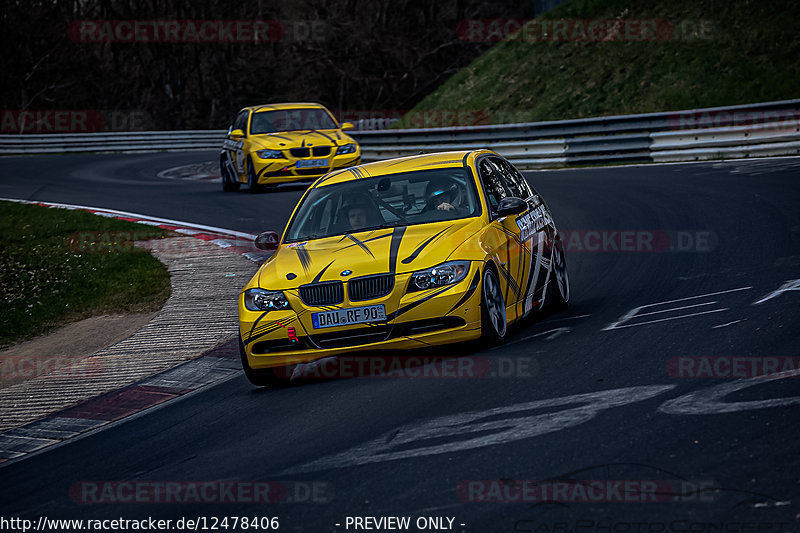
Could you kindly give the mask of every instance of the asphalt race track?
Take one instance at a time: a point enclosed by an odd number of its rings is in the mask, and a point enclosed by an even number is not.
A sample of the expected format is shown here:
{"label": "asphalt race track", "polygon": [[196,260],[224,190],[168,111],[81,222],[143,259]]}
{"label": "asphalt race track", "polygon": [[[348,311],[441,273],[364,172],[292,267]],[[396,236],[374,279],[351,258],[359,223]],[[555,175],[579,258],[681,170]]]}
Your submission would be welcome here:
{"label": "asphalt race track", "polygon": [[[242,375],[89,435],[0,468],[0,515],[79,519],[279,516],[281,531],[353,531],[347,516],[451,517],[454,532],[800,532],[800,382],[791,371],[766,378],[731,379],[746,376],[751,357],[777,359],[781,371],[799,357],[800,289],[800,268],[800,158],[779,159],[529,172],[526,177],[548,202],[560,230],[568,230],[567,252],[572,294],[570,310],[524,323],[501,348],[467,352],[468,361],[488,364],[495,375],[444,377],[399,378],[375,377],[327,380],[275,390],[253,388]],[[223,193],[218,183],[163,179],[155,174],[170,167],[216,159],[215,152],[171,154],[8,157],[0,159],[0,196],[111,208],[254,233],[267,229],[281,230],[304,187],[289,187],[262,194]],[[288,490],[277,503],[91,503],[74,492],[81,482],[183,482],[216,481],[280,481]],[[443,355],[460,355],[466,347],[453,347]]]}

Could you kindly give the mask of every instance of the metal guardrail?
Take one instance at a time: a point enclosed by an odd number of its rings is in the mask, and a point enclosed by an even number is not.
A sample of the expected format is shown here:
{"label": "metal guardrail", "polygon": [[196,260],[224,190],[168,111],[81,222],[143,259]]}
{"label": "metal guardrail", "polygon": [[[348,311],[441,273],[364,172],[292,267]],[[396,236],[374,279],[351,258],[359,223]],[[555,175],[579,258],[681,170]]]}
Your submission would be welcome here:
{"label": "metal guardrail", "polygon": [[219,149],[228,130],[190,130],[186,131],[143,132],[119,132],[52,134],[0,135],[0,155],[38,154],[55,153],[115,152],[126,153],[168,151],[203,150]]}
{"label": "metal guardrail", "polygon": [[[428,152],[484,148],[490,148],[505,156],[521,168],[542,168],[597,163],[682,161],[756,156],[800,154],[800,99],[785,101],[669,112],[544,122],[440,128],[358,131],[350,133],[362,144],[362,160],[370,161]],[[214,150],[220,148],[226,132],[222,130],[196,131],[95,133],[30,135],[0,135],[0,154],[175,151],[194,150]]]}
{"label": "metal guardrail", "polygon": [[451,128],[406,129],[358,132],[354,134],[362,146],[362,158],[366,161],[411,155],[423,152],[485,147],[495,150],[522,168],[540,168],[599,163],[681,161],[755,156],[800,154],[800,99],[776,102],[669,112],[545,122]]}

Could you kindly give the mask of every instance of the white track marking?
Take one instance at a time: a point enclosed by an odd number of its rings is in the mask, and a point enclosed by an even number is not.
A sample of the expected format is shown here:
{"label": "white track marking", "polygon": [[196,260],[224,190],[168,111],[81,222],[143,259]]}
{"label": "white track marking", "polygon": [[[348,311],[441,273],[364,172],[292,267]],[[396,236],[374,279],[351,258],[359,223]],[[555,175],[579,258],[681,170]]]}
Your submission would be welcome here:
{"label": "white track marking", "polygon": [[[294,474],[339,468],[462,451],[507,443],[555,432],[587,422],[604,410],[646,400],[673,389],[676,385],[653,385],[623,388],[522,403],[479,411],[460,413],[408,424],[390,431],[375,439],[335,455],[324,457],[281,472],[282,475]],[[566,407],[558,411],[525,416],[526,412],[560,406]],[[435,444],[429,441],[451,439],[447,442]]]}
{"label": "white track marking", "polygon": [[697,304],[673,308],[645,313],[637,313],[636,317],[646,316],[658,314],[665,313],[673,311],[682,310],[703,306],[716,304],[716,301],[712,301],[710,302],[705,302]]}
{"label": "white track marking", "polygon": [[728,310],[728,308],[717,309],[698,313],[692,313],[669,318],[647,321],[634,324],[622,325],[640,316],[646,316],[666,312],[713,304],[714,302],[672,308],[664,310],[645,313],[640,313],[641,310],[668,304],[682,302],[707,297],[752,289],[752,286],[744,287],[694,296],[660,302],[648,304],[634,308],[626,313],[616,321],[601,330],[605,331],[655,323],[695,316]]}
{"label": "white track marking", "polygon": [[729,402],[724,401],[725,396],[752,386],[787,378],[796,378],[799,370],[788,370],[765,376],[759,376],[721,384],[687,394],[666,402],[659,408],[659,412],[676,415],[707,415],[738,412],[746,410],[785,406],[800,405],[800,397],[774,398],[764,400]]}
{"label": "white track marking", "polygon": [[762,298],[753,303],[752,305],[757,305],[776,297],[783,293],[783,292],[800,290],[800,279],[795,279],[786,281],[781,287],[774,291],[766,295]]}
{"label": "white track marking", "polygon": [[613,328],[604,328],[604,330],[611,329],[619,329],[633,327],[650,324],[690,317],[726,311],[730,308],[721,308],[723,309],[718,309],[673,317],[666,318],[647,321],[639,323],[626,325],[616,326]]}
{"label": "white track marking", "polygon": [[731,322],[714,326],[711,328],[714,329],[726,327],[740,322],[743,320],[736,320]]}

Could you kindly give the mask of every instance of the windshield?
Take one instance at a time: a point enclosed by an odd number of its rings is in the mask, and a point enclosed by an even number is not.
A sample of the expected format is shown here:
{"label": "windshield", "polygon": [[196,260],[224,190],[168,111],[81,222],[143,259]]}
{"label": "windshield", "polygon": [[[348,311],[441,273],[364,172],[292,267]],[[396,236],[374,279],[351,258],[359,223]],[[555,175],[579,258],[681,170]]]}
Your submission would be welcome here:
{"label": "windshield", "polygon": [[316,130],[337,129],[337,125],[326,110],[319,108],[300,108],[296,109],[285,109],[257,112],[253,114],[250,127],[250,134],[256,134],[303,130]]}
{"label": "windshield", "polygon": [[306,196],[289,225],[285,242],[295,242],[379,228],[412,225],[477,216],[481,211],[473,179],[465,167],[419,171],[366,178],[315,188]]}

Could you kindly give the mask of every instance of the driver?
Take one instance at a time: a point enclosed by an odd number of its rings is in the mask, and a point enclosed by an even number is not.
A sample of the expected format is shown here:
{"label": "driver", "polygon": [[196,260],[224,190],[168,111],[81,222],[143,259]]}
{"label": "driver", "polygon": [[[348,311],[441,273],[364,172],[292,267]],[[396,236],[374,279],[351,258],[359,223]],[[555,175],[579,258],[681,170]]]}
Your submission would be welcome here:
{"label": "driver", "polygon": [[347,208],[347,220],[351,229],[356,229],[366,227],[367,215],[365,206],[361,205],[352,205]]}
{"label": "driver", "polygon": [[455,211],[459,208],[460,200],[460,192],[458,184],[455,180],[448,179],[431,181],[426,185],[427,209],[431,210]]}
{"label": "driver", "polygon": [[374,225],[379,223],[377,209],[368,197],[359,194],[347,200],[342,209],[343,217],[343,223],[347,231],[357,230]]}

